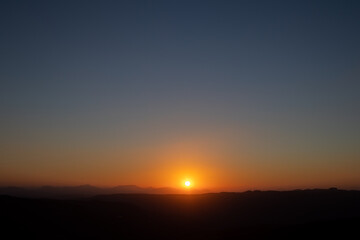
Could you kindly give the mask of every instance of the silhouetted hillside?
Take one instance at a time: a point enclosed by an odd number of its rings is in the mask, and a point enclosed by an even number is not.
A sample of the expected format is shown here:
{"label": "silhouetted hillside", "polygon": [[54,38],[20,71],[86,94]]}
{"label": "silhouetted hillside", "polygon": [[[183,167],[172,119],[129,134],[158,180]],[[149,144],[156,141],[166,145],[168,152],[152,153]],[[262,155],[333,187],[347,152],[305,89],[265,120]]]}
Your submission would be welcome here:
{"label": "silhouetted hillside", "polygon": [[267,239],[271,238],[282,239],[322,239],[330,237],[336,237],[340,239],[350,239],[350,236],[358,234],[358,227],[360,223],[360,191],[343,191],[342,190],[312,190],[279,192],[273,191],[252,191],[241,193],[224,193],[189,195],[175,195],[127,194],[104,195],[74,200],[27,199],[4,196],[0,196],[0,208],[1,216],[4,221],[3,230],[14,238],[21,237],[41,239],[209,239]]}
{"label": "silhouetted hillside", "polygon": [[[135,193],[158,194],[178,194],[187,192],[187,189],[180,189],[167,187],[159,188],[148,187],[148,188],[139,187],[135,185],[123,185],[114,187],[104,188],[96,187],[89,185],[82,185],[80,186],[67,186],[63,187],[47,186],[36,188],[5,187],[0,187],[0,195],[7,195],[16,197],[37,198],[49,198],[64,199],[84,197],[91,197],[97,195],[107,194],[128,193]],[[207,190],[200,190],[192,189],[191,193],[203,193]]]}

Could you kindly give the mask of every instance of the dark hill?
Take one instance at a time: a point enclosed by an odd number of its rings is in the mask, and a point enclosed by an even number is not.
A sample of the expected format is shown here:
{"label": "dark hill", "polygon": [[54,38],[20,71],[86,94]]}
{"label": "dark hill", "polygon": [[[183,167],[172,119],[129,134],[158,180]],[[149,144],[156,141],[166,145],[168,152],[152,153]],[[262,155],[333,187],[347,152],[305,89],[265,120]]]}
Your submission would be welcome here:
{"label": "dark hill", "polygon": [[127,194],[103,195],[89,198],[68,200],[30,199],[0,196],[0,208],[1,216],[6,224],[2,224],[3,234],[11,234],[12,238],[22,237],[40,239],[270,239],[304,239],[336,237],[340,239],[349,239],[352,234],[356,236],[360,222],[360,191],[342,191],[334,190],[312,190],[279,192],[273,191],[252,191],[241,193],[226,193],[187,195],[175,195]]}
{"label": "dark hill", "polygon": [[[177,194],[187,192],[183,189],[172,188],[168,187],[157,188],[147,187],[141,187],[134,185],[123,185],[112,187],[105,188],[88,185],[82,185],[80,186],[46,186],[35,188],[8,187],[0,187],[0,195],[7,195],[16,197],[35,198],[41,198],[64,199],[70,199],[82,197],[90,197],[98,195],[111,194],[124,193],[128,194],[135,193],[158,194]],[[207,192],[206,190],[192,189],[192,193],[202,193]]]}

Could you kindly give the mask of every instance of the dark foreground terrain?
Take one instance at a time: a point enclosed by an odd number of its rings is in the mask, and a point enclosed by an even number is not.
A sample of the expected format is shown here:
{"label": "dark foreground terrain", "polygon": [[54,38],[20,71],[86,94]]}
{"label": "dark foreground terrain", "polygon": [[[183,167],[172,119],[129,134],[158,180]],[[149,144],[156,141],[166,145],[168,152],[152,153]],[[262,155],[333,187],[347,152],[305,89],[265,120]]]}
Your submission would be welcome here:
{"label": "dark foreground terrain", "polygon": [[9,196],[0,196],[1,235],[11,239],[63,239],[324,239],[332,237],[339,239],[358,239],[360,227],[360,191],[342,191],[334,190],[312,190],[277,192],[271,191],[264,192],[256,191],[240,193],[225,193],[190,195],[167,195],[127,194],[105,195],[88,198],[68,200],[18,198]]}

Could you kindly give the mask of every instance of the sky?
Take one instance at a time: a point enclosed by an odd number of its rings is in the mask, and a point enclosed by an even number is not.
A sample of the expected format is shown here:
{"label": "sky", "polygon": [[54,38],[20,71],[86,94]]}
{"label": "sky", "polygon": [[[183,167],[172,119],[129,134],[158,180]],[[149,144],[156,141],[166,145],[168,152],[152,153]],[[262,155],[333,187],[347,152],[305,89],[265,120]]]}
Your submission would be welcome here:
{"label": "sky", "polygon": [[186,179],[191,181],[194,188],[222,190],[318,188],[335,187],[360,190],[360,1],[346,1],[264,1],[161,0],[147,1],[4,1],[0,4],[0,186],[82,185],[111,186],[131,184],[146,187],[180,187]]}

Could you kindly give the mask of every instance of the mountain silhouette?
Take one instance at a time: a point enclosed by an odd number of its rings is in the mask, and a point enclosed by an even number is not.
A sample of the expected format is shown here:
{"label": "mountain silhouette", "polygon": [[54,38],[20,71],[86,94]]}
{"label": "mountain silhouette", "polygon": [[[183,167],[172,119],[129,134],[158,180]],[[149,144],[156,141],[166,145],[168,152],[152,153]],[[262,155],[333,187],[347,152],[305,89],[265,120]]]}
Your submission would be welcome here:
{"label": "mountain silhouette", "polygon": [[[150,187],[145,188],[134,185],[121,185],[113,187],[103,188],[90,185],[82,185],[78,186],[44,186],[36,188],[7,187],[0,187],[0,195],[7,195],[16,197],[39,198],[64,198],[85,197],[89,197],[97,195],[112,194],[122,193],[133,194],[181,194],[189,192],[188,190],[184,189],[173,188],[167,187],[158,188]],[[205,190],[193,189],[192,188],[191,193],[202,193],[209,192]]]}
{"label": "mountain silhouette", "polygon": [[[0,195],[0,209],[2,222],[2,234],[17,239],[154,239],[245,239],[351,239],[358,234],[358,228],[360,224],[360,191],[346,191],[333,189],[323,190],[317,190],[277,191],[251,191],[239,193],[179,194],[131,194],[127,193],[99,195],[93,197],[68,199],[22,198]],[[138,191],[142,189],[135,186],[119,186],[110,190]],[[70,189],[92,191],[98,189],[91,186],[79,186]],[[70,188],[44,187],[39,190],[55,191],[67,190]],[[19,189],[12,188],[17,193]]]}

